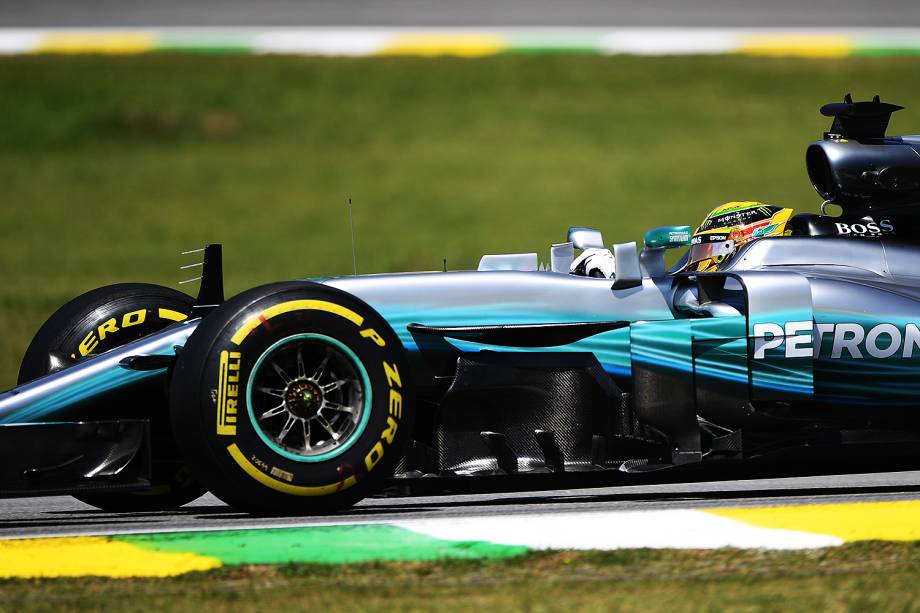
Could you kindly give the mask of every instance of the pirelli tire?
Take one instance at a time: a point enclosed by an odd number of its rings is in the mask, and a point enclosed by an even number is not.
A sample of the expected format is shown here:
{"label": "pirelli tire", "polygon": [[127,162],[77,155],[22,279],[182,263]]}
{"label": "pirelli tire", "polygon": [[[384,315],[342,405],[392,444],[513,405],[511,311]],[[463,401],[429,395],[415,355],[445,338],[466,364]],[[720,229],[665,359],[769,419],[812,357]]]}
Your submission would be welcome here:
{"label": "pirelli tire", "polygon": [[231,299],[207,316],[189,339],[176,363],[170,391],[170,409],[177,440],[196,476],[220,499],[238,509],[258,514],[282,515],[330,513],[344,508],[380,490],[392,474],[411,435],[415,397],[403,344],[385,320],[367,304],[344,291],[309,282],[286,282],[254,288]]}
{"label": "pirelli tire", "polygon": [[[188,317],[195,300],[184,293],[162,286],[138,283],[121,283],[97,288],[73,299],[54,312],[35,334],[21,362],[18,383],[22,384],[85,357],[101,353],[153,333]],[[205,491],[181,461],[170,431],[167,388],[164,380],[153,380],[140,391],[127,398],[113,397],[107,406],[93,406],[93,416],[100,418],[132,417],[151,420],[152,452],[152,489],[139,492],[87,493],[75,495],[79,500],[107,511],[122,512],[156,511],[174,509],[201,496]]]}

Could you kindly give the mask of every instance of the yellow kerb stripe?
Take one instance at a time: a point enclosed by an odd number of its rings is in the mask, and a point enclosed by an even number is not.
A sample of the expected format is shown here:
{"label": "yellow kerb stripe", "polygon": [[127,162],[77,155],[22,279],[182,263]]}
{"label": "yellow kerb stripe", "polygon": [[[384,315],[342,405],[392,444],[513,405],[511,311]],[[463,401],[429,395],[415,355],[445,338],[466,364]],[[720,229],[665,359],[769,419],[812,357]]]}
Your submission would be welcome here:
{"label": "yellow kerb stripe", "polygon": [[846,541],[880,540],[903,541],[920,540],[920,501],[900,501],[896,502],[873,502],[753,508],[719,509],[707,510],[708,513],[736,520],[754,526],[778,529],[792,530],[836,536]]}
{"label": "yellow kerb stripe", "polygon": [[397,34],[376,54],[381,55],[442,56],[477,57],[497,54],[507,50],[507,45],[503,36],[490,34],[409,34]]}
{"label": "yellow kerb stripe", "polygon": [[88,32],[59,32],[45,35],[33,51],[35,53],[81,54],[89,53],[110,54],[132,54],[150,52],[154,47],[154,36],[150,33],[122,32]]}
{"label": "yellow kerb stripe", "polygon": [[335,483],[323,486],[296,486],[273,478],[260,471],[248,460],[235,444],[228,445],[227,449],[231,456],[244,471],[257,481],[270,488],[283,493],[298,496],[320,496],[329,495],[348,488],[356,484],[358,480],[353,476],[348,476],[341,484]]}
{"label": "yellow kerb stripe", "polygon": [[164,308],[159,308],[158,312],[159,318],[174,321],[182,321],[186,319],[187,315],[183,313],[176,311]]}
{"label": "yellow kerb stripe", "polygon": [[807,57],[815,58],[842,57],[850,55],[854,48],[850,37],[843,35],[824,34],[810,35],[786,35],[752,34],[741,37],[739,47],[736,52],[749,55]]}
{"label": "yellow kerb stripe", "polygon": [[150,551],[127,543],[112,541],[103,537],[65,537],[53,538],[10,540],[0,540],[0,577],[70,577],[90,575],[112,577],[167,577],[193,571],[200,571],[221,567],[221,560],[190,553],[179,553]]}
{"label": "yellow kerb stripe", "polygon": [[262,324],[262,319],[267,320],[284,313],[299,310],[319,310],[339,315],[358,326],[362,325],[364,318],[351,310],[331,302],[318,300],[296,300],[282,303],[269,308],[247,320],[237,331],[231,339],[234,344],[238,345],[257,327]]}

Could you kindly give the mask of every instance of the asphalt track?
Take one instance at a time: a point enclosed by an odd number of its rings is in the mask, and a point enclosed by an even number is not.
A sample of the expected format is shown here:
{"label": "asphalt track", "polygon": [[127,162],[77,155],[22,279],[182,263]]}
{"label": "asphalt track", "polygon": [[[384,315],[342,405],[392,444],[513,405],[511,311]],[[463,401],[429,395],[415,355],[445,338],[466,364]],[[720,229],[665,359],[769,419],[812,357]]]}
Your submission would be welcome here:
{"label": "asphalt track", "polygon": [[284,26],[439,27],[585,26],[592,27],[808,27],[907,27],[920,25],[920,4],[914,0],[733,0],[532,0],[464,0],[460,2],[421,0],[184,0],[0,0],[0,27],[53,27]]}
{"label": "asphalt track", "polygon": [[173,531],[199,531],[223,529],[347,524],[415,519],[528,515],[547,515],[582,512],[693,509],[881,501],[920,500],[920,471],[901,472],[632,486],[539,492],[368,499],[348,511],[331,516],[295,518],[259,518],[236,512],[209,494],[175,512],[125,514],[99,511],[68,497],[29,498],[0,500],[0,538],[66,535],[97,535]]}

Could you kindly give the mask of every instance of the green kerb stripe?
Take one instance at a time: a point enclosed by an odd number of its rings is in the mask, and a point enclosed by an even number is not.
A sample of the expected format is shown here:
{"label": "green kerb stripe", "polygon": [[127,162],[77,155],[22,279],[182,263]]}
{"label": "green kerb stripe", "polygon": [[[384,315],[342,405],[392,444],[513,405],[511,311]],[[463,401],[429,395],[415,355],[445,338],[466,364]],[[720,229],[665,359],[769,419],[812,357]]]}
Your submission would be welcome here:
{"label": "green kerb stripe", "polygon": [[182,53],[205,54],[248,54],[253,53],[253,49],[249,46],[235,45],[208,45],[186,44],[170,44],[168,45],[158,45],[151,51],[154,53]]}
{"label": "green kerb stripe", "polygon": [[508,54],[590,54],[595,55],[601,53],[596,47],[590,46],[570,46],[546,45],[527,45],[513,46],[506,49],[501,53]]}
{"label": "green kerb stripe", "polygon": [[503,53],[520,54],[542,54],[549,53],[572,54],[600,54],[602,50],[600,37],[593,35],[574,36],[570,34],[549,35],[510,34],[506,39],[506,48]]}
{"label": "green kerb stripe", "polygon": [[278,529],[229,530],[223,531],[131,535],[117,536],[112,539],[153,551],[194,553],[219,559],[225,564],[263,564],[296,562],[319,563],[350,563],[376,560],[419,561],[454,559],[506,558],[522,555],[528,552],[528,547],[501,545],[479,541],[450,541],[438,539],[391,525],[348,525],[337,526]]}
{"label": "green kerb stripe", "polygon": [[255,38],[251,35],[234,33],[222,33],[217,32],[203,34],[163,33],[154,37],[153,52],[172,53],[236,54],[249,54],[254,52],[253,42]]}
{"label": "green kerb stripe", "polygon": [[897,56],[920,55],[920,46],[888,46],[880,45],[878,46],[870,46],[858,47],[853,50],[851,55],[856,56],[872,57]]}

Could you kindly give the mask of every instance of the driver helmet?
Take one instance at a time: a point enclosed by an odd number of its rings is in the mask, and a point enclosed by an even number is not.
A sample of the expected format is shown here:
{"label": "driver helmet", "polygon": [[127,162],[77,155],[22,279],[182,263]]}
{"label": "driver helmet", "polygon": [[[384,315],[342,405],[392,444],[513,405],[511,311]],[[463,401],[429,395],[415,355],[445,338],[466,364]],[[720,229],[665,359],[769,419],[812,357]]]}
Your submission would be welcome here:
{"label": "driver helmet", "polygon": [[693,235],[688,261],[684,270],[694,272],[712,272],[717,270],[730,259],[745,243],[761,238],[787,235],[786,225],[793,212],[790,208],[771,206],[758,202],[750,201],[728,202],[717,207],[710,212]]}

